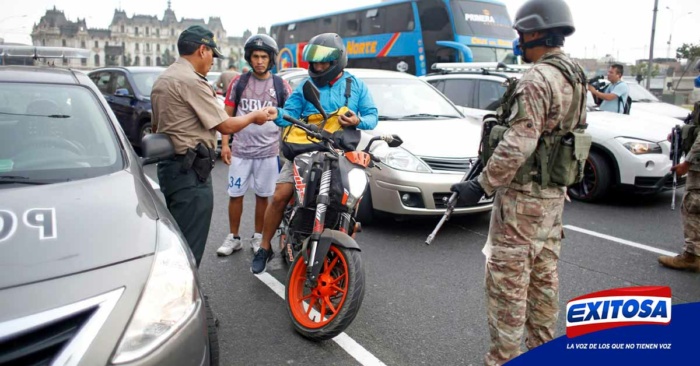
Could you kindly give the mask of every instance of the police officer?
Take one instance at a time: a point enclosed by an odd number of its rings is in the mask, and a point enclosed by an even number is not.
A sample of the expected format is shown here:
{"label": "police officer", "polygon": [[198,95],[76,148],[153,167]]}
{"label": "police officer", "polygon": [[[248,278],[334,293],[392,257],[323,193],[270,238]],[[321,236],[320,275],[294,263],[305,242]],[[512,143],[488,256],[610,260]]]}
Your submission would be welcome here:
{"label": "police officer", "polygon": [[158,179],[169,210],[177,222],[190,247],[199,267],[207,239],[213,207],[213,194],[210,173],[215,161],[216,131],[225,134],[235,133],[252,123],[263,124],[268,120],[268,108],[238,117],[229,117],[217,101],[215,93],[205,77],[212,65],[214,57],[224,57],[218,49],[212,32],[201,26],[195,25],[188,28],[180,34],[177,45],[180,56],[177,61],[166,69],[154,83],[151,96],[153,114],[152,119],[153,130],[169,136],[175,148],[176,154],[174,159],[158,163]]}
{"label": "police officer", "polygon": [[562,235],[562,215],[565,198],[565,186],[553,184],[539,155],[541,151],[547,152],[545,141],[552,142],[551,136],[559,136],[585,125],[585,76],[582,69],[561,51],[564,39],[574,33],[574,23],[568,6],[563,0],[528,0],[517,13],[513,24],[519,35],[519,48],[523,61],[535,63],[522,77],[511,95],[504,96],[504,100],[511,101],[509,114],[499,116],[509,126],[481,174],[473,180],[453,185],[452,190],[459,193],[459,202],[466,205],[475,205],[485,195],[495,195],[488,238],[483,251],[486,257],[485,285],[487,301],[487,319],[491,337],[490,348],[484,359],[486,365],[500,365],[519,355],[522,335],[527,327],[526,346],[531,349],[553,339],[559,308],[557,263],[559,258]]}

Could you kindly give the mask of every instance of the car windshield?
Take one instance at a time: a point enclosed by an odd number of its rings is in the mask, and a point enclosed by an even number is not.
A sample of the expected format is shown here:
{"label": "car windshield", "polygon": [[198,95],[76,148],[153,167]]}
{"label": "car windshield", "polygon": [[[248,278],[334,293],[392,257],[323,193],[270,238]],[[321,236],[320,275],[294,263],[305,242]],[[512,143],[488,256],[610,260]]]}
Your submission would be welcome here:
{"label": "car windshield", "polygon": [[162,72],[160,71],[155,72],[145,72],[131,73],[135,83],[138,90],[143,96],[150,97],[153,85],[155,81]]}
{"label": "car windshield", "polygon": [[426,83],[418,79],[380,78],[363,78],[369,89],[379,114],[379,120],[422,119],[455,118],[461,118],[461,113],[442,95]]}
{"label": "car windshield", "polygon": [[629,90],[629,94],[633,102],[659,102],[658,98],[657,98],[651,93],[646,89],[640,85],[634,82],[629,82],[627,83]]}
{"label": "car windshield", "polygon": [[123,168],[123,162],[114,130],[96,96],[88,88],[76,85],[31,84],[27,83],[0,83],[0,189],[8,183],[33,184],[43,184],[89,178],[110,173]]}

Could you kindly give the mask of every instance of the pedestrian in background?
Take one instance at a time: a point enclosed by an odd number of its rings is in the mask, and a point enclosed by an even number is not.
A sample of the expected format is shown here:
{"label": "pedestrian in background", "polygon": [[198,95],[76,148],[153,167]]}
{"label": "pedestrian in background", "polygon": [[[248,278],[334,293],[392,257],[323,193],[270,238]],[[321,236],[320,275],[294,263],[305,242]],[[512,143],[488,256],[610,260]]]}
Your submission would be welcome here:
{"label": "pedestrian in background", "polygon": [[[547,175],[551,166],[541,163],[542,159],[532,159],[533,154],[552,156],[548,154],[555,141],[586,124],[586,79],[583,70],[561,50],[566,37],[574,33],[574,23],[568,5],[562,0],[528,0],[517,12],[513,26],[519,34],[519,47],[524,61],[535,64],[522,75],[515,88],[510,88],[502,100],[510,109],[497,117],[509,127],[479,176],[473,180],[452,185],[452,190],[459,193],[459,203],[466,205],[476,205],[484,194],[490,196],[495,194],[488,237],[483,251],[486,257],[485,287],[487,302],[487,320],[490,333],[490,348],[484,359],[486,365],[501,365],[521,354],[522,333],[527,329],[526,348],[533,349],[553,339],[559,311],[559,293],[558,262],[561,248],[563,212],[566,188],[559,177]],[[572,172],[565,171],[559,176],[566,177]]]}
{"label": "pedestrian in background", "polygon": [[603,101],[600,105],[600,110],[616,113],[624,113],[629,95],[629,88],[622,78],[624,70],[624,66],[620,64],[612,64],[608,70],[607,77],[610,82],[610,84],[604,88],[602,92],[595,89],[593,86],[589,85],[588,88],[594,96]]}
{"label": "pedestrian in background", "polygon": [[[243,198],[248,189],[252,188],[256,196],[254,229],[251,246],[255,253],[260,248],[264,216],[268,203],[268,198],[273,195],[279,172],[278,160],[280,133],[279,128],[274,124],[250,125],[235,134],[229,149],[229,135],[222,135],[222,161],[229,166],[228,183],[229,204],[228,209],[230,232],[217,251],[217,255],[226,256],[242,248],[240,233],[240,223],[243,210]],[[253,70],[235,78],[228,87],[225,109],[229,116],[242,116],[265,107],[283,107],[287,98],[291,93],[291,88],[286,81],[271,73],[278,51],[277,43],[269,36],[262,34],[250,36],[244,46],[244,57]]]}
{"label": "pedestrian in background", "polygon": [[216,130],[225,135],[237,132],[252,123],[263,124],[267,121],[269,110],[265,109],[239,117],[229,117],[218,103],[215,93],[206,78],[215,57],[223,57],[218,49],[211,31],[199,25],[192,25],[180,34],[177,45],[180,57],[160,75],[154,84],[151,95],[153,131],[168,135],[174,146],[176,155],[173,159],[160,162],[157,169],[159,183],[168,208],[183,234],[199,266],[204,250],[209,230],[213,207],[213,194],[210,174],[215,162]]}
{"label": "pedestrian in background", "polygon": [[221,91],[225,98],[229,86],[231,82],[234,78],[240,74],[236,69],[235,65],[231,64],[227,70],[221,73],[215,83],[215,88],[220,91]]}

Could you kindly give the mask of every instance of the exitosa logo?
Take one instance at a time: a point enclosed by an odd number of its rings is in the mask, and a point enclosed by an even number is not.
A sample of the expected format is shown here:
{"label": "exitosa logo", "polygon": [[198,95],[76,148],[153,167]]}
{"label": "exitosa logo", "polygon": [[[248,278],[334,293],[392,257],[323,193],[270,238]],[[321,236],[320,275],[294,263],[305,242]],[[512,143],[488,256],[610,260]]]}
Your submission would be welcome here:
{"label": "exitosa logo", "polygon": [[571,338],[601,330],[625,326],[649,324],[666,325],[670,323],[671,317],[671,287],[653,286],[612,289],[593,293],[574,298],[567,303],[566,312],[567,337]]}

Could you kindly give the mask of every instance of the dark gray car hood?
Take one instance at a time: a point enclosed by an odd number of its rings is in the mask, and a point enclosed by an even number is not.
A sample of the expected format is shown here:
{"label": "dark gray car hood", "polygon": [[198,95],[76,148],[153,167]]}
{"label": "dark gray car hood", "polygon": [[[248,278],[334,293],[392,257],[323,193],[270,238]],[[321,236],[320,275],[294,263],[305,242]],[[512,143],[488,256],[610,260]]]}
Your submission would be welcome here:
{"label": "dark gray car hood", "polygon": [[[157,212],[154,205],[152,188],[145,186],[141,180],[127,171],[121,171],[110,175],[64,183],[38,186],[0,187],[0,210],[15,216],[15,229],[11,236],[0,242],[0,289],[67,275],[114,264],[153,253],[155,249]],[[55,236],[42,238],[42,230],[24,218],[29,213],[35,212],[33,223],[36,224],[36,209],[53,210],[55,222],[52,230],[45,232],[43,236]]]}

